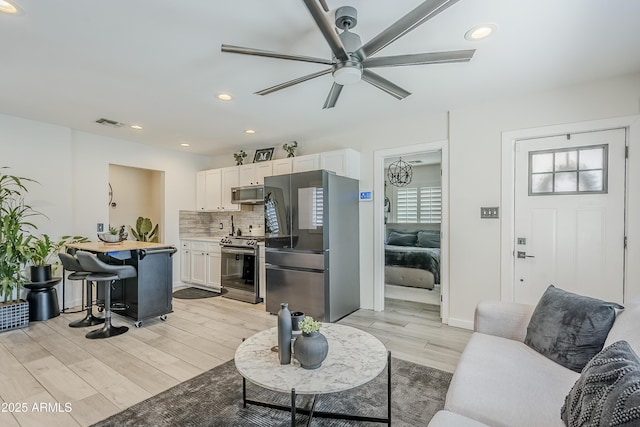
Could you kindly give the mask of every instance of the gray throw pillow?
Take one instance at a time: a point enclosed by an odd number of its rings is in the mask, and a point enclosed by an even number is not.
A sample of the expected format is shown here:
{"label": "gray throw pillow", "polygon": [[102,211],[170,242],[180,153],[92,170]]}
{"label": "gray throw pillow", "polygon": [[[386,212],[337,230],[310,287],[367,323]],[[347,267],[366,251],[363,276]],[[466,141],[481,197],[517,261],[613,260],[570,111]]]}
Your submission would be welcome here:
{"label": "gray throw pillow", "polygon": [[417,235],[417,239],[416,246],[428,248],[441,248],[440,235],[440,231],[418,231]]}
{"label": "gray throw pillow", "polygon": [[387,240],[387,244],[391,245],[400,246],[414,246],[417,240],[417,236],[415,232],[411,233],[406,233],[391,231]]}
{"label": "gray throw pillow", "polygon": [[624,309],[619,304],[579,295],[559,289],[550,284],[535,308],[527,329],[525,344],[550,359],[576,372],[580,372],[590,359],[602,350],[604,343],[616,317],[615,309]]}
{"label": "gray throw pillow", "polygon": [[561,412],[561,416],[566,426],[572,427],[585,426],[640,426],[640,360],[626,341],[617,341],[604,349],[599,353],[586,365],[577,381],[565,399]]}

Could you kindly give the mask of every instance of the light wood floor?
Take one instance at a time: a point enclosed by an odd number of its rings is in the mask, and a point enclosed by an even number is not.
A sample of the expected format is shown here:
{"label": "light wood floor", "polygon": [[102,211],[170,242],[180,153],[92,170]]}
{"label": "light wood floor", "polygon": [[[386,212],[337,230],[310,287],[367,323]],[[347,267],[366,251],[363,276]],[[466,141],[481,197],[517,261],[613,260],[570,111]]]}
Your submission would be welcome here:
{"label": "light wood floor", "polygon": [[[103,340],[88,340],[83,335],[93,328],[68,328],[68,322],[81,318],[82,314],[66,314],[43,322],[31,322],[28,328],[0,333],[0,426],[87,426],[231,359],[242,338],[276,325],[276,317],[265,312],[263,304],[254,305],[217,297],[197,300],[173,299],[174,312],[169,314],[166,322],[154,319],[145,322],[142,328],[134,328],[130,320],[115,315],[113,323],[119,325],[126,324],[131,328],[126,334]],[[441,324],[438,317],[438,307],[403,301],[387,300],[386,311],[360,310],[338,322],[368,331],[380,339],[395,357],[452,372],[471,332]]]}

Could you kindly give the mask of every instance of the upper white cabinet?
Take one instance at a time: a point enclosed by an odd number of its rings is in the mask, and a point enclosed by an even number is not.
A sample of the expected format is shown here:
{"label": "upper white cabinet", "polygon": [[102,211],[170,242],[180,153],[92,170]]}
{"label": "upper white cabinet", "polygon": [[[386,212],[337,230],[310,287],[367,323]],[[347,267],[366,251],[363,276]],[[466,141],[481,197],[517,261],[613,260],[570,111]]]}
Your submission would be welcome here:
{"label": "upper white cabinet", "polygon": [[201,171],[197,173],[196,180],[196,211],[202,211],[206,210],[206,203],[205,205],[206,197],[206,171]]}
{"label": "upper white cabinet", "polygon": [[214,169],[205,171],[205,210],[209,211],[220,210],[222,206],[221,194],[222,176],[220,169]]}
{"label": "upper white cabinet", "polygon": [[264,177],[324,169],[334,172],[338,175],[345,176],[355,179],[360,179],[360,153],[352,149],[341,149],[327,152],[274,160],[218,169],[214,169],[198,172],[196,178],[196,211],[240,211],[240,205],[231,203],[231,188],[236,187],[256,185],[264,185]]}
{"label": "upper white cabinet", "polygon": [[292,158],[292,170],[294,173],[299,172],[303,172],[316,170],[320,169],[320,154],[312,154]]}
{"label": "upper white cabinet", "polygon": [[320,169],[323,169],[335,172],[338,175],[349,177],[355,179],[360,179],[360,153],[352,149],[342,149],[333,151],[320,153]]}
{"label": "upper white cabinet", "polygon": [[238,168],[239,172],[239,186],[264,185],[264,178],[272,175],[273,169],[272,162],[266,161],[268,162],[262,162],[239,166]]}
{"label": "upper white cabinet", "polygon": [[231,188],[239,186],[239,168],[234,166],[221,169],[221,184],[220,188],[221,194],[221,210],[226,211],[236,211],[240,210],[240,205],[231,203]]}
{"label": "upper white cabinet", "polygon": [[272,165],[272,176],[283,175],[292,173],[292,158],[285,158],[283,159],[279,159],[271,161]]}

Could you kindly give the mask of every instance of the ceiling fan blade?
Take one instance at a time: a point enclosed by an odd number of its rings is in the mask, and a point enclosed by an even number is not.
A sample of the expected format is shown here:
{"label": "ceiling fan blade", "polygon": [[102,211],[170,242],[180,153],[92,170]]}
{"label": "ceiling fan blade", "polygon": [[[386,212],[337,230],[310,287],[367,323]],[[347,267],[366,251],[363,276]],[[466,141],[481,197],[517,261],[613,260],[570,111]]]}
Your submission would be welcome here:
{"label": "ceiling fan blade", "polygon": [[362,46],[356,53],[362,59],[368,58],[388,45],[425,22],[444,10],[459,0],[426,0],[421,4]]}
{"label": "ceiling fan blade", "polygon": [[342,90],[343,86],[334,82],[326,99],[323,109],[333,108],[336,104],[338,98]]}
{"label": "ceiling fan blade", "polygon": [[475,53],[475,49],[464,50],[414,54],[369,58],[362,62],[363,68],[414,65],[420,65],[446,63],[469,62]]}
{"label": "ceiling fan blade", "polygon": [[385,79],[379,75],[366,69],[363,70],[362,79],[363,80],[391,95],[397,99],[403,99],[410,95],[411,93],[403,89],[391,82]]}
{"label": "ceiling fan blade", "polygon": [[323,8],[325,12],[329,12],[330,10],[326,2],[326,0],[319,0],[319,1]]}
{"label": "ceiling fan blade", "polygon": [[287,88],[296,84],[304,82],[312,79],[332,72],[332,68],[330,68],[325,70],[310,74],[270,87],[254,93],[260,95],[266,95],[274,92],[279,90]]}
{"label": "ceiling fan blade", "polygon": [[333,27],[326,18],[324,14],[318,5],[316,0],[303,0],[305,4],[330,47],[332,52],[338,60],[345,61],[349,59],[349,57],[341,41],[334,31]]}
{"label": "ceiling fan blade", "polygon": [[306,62],[326,64],[327,65],[332,65],[333,61],[321,58],[311,57],[299,55],[292,55],[257,49],[222,44],[221,47],[222,52],[234,53],[258,56]]}

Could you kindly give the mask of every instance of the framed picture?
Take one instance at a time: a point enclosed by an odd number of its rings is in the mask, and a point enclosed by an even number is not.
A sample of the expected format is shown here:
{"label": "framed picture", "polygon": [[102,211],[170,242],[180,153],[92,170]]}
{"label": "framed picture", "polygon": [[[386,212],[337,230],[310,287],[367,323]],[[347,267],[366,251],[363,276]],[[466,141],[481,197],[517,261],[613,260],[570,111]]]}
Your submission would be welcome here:
{"label": "framed picture", "polygon": [[270,147],[272,148],[259,149],[255,151],[253,162],[254,163],[260,162],[267,161],[271,160],[274,151],[274,147]]}

